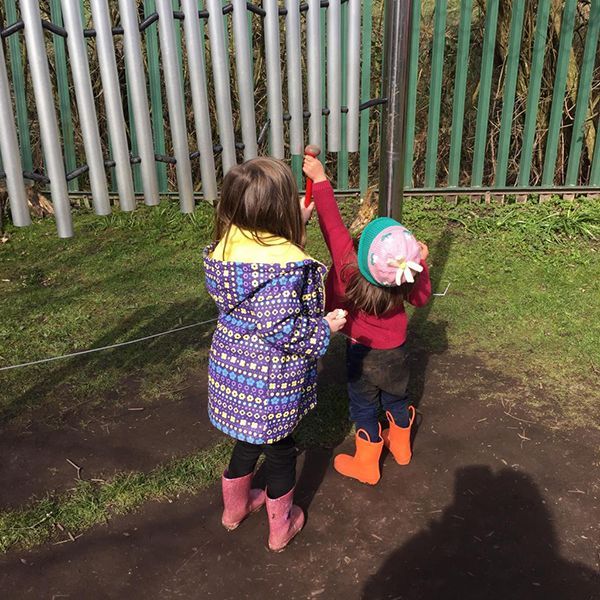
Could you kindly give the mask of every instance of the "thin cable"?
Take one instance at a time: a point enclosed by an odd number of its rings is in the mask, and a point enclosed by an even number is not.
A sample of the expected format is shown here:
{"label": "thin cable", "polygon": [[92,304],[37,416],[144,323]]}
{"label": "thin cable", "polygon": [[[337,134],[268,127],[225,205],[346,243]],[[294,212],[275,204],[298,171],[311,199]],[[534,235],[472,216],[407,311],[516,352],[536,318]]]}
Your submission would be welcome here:
{"label": "thin cable", "polygon": [[184,330],[208,324],[217,321],[217,317],[209,320],[204,321],[176,328],[163,332],[146,336],[128,341],[91,349],[49,358],[4,367],[0,367],[0,371],[15,369],[35,365],[73,357],[125,346],[137,343],[162,336]]}

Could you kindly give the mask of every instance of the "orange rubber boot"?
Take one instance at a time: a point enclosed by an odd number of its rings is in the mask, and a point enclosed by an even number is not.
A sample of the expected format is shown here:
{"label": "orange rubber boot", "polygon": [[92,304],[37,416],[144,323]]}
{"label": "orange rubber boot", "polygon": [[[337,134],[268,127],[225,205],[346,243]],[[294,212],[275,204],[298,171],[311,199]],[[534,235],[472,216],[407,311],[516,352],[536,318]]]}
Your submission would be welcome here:
{"label": "orange rubber boot", "polygon": [[382,434],[384,444],[392,454],[399,465],[408,465],[412,456],[410,441],[411,428],[416,414],[414,407],[411,405],[409,408],[410,414],[410,418],[408,427],[403,428],[395,424],[393,417],[389,411],[385,412],[390,425],[389,429],[384,430]]}
{"label": "orange rubber boot", "polygon": [[[374,485],[380,480],[380,471],[379,462],[383,447],[383,441],[381,438],[381,425],[379,425],[380,440],[377,442],[371,442],[367,432],[363,429],[358,430],[355,437],[356,451],[354,456],[342,454],[335,457],[334,462],[334,467],[336,471],[345,476],[353,478],[363,483]],[[367,439],[360,436],[361,431],[365,435]]]}

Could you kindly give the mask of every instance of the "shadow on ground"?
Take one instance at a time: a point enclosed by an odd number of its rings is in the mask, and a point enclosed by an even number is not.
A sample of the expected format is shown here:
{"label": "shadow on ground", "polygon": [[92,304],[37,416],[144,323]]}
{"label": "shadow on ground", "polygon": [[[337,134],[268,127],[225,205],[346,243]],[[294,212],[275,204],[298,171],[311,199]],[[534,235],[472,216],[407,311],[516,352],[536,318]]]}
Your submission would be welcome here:
{"label": "shadow on ground", "polygon": [[472,466],[459,469],[456,474],[453,503],[442,511],[441,517],[389,555],[381,568],[366,582],[361,597],[365,600],[403,599],[434,600],[441,598],[471,599],[528,600],[534,598],[588,600],[600,597],[600,575],[585,565],[562,559],[552,518],[545,500],[531,477],[523,472],[507,469],[495,473],[487,466]]}

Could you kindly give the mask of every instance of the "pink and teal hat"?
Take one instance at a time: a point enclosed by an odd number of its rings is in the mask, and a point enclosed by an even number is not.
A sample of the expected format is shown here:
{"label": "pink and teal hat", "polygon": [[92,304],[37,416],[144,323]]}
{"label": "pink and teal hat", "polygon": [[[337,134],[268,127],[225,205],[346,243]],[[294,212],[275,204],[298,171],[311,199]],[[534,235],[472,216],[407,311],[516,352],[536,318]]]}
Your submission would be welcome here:
{"label": "pink and teal hat", "polygon": [[372,221],[364,228],[359,241],[358,254],[358,264],[361,274],[372,284],[383,287],[399,286],[406,282],[410,283],[414,282],[414,272],[421,272],[423,268],[420,263],[420,246],[411,232],[397,221],[386,216]]}

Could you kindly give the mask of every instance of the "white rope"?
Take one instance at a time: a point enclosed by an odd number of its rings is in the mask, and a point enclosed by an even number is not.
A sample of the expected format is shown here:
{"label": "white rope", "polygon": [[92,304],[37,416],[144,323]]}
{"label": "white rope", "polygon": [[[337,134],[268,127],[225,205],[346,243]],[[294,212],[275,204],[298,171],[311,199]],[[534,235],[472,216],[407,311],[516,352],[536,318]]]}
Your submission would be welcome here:
{"label": "white rope", "polygon": [[3,367],[0,367],[0,371],[4,371],[14,369],[30,366],[73,357],[125,346],[137,343],[162,336],[184,330],[208,324],[217,321],[217,317],[209,320],[183,326],[166,331],[123,342],[86,350],[49,358]]}

